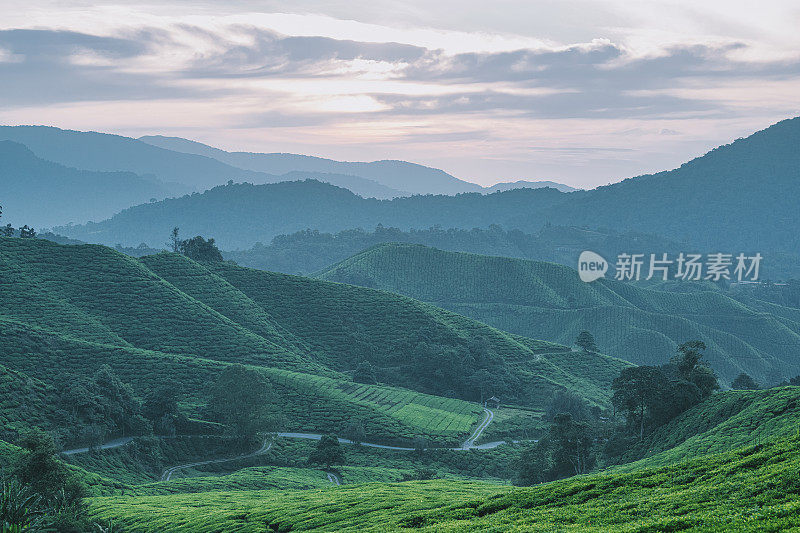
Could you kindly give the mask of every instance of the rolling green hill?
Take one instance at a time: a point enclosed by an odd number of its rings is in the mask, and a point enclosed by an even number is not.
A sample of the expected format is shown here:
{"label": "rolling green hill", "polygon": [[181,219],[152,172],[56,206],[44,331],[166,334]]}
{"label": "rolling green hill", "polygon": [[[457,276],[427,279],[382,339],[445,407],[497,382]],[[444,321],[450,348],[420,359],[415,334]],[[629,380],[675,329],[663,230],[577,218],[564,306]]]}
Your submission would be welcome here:
{"label": "rolling green hill", "polygon": [[581,282],[575,270],[558,264],[442,251],[418,245],[386,244],[369,249],[316,274],[322,279],[379,288],[407,295],[482,321],[500,329],[531,337],[570,345],[581,330],[589,330],[593,333],[601,350],[640,364],[662,364],[673,354],[678,344],[691,339],[701,339],[708,345],[707,360],[724,379],[731,380],[743,370],[763,382],[771,383],[800,374],[800,364],[795,355],[800,352],[800,311],[771,304],[750,307],[717,291],[672,292],[648,289],[636,284],[605,279],[589,284]]}
{"label": "rolling green hill", "polygon": [[[181,391],[189,416],[201,416],[206,387],[227,364],[242,363],[262,373],[272,384],[287,420],[287,430],[338,432],[354,417],[363,421],[367,435],[383,442],[409,442],[418,435],[437,442],[458,443],[483,416],[475,401],[483,394],[502,394],[505,400],[541,408],[556,390],[575,390],[593,404],[607,406],[610,382],[627,363],[601,355],[576,354],[563,346],[516,336],[419,301],[385,292],[311,279],[242,268],[229,263],[199,263],[169,252],[137,260],[105,247],[93,245],[66,246],[39,239],[2,238],[0,246],[0,362],[7,370],[6,381],[26,384],[25,392],[15,393],[9,401],[8,424],[24,424],[16,406],[50,405],[44,398],[69,376],[92,376],[105,364],[141,398],[158,387],[174,385]],[[381,385],[353,383],[352,375],[359,364],[370,362]],[[55,430],[63,417],[44,408],[28,421]]]}

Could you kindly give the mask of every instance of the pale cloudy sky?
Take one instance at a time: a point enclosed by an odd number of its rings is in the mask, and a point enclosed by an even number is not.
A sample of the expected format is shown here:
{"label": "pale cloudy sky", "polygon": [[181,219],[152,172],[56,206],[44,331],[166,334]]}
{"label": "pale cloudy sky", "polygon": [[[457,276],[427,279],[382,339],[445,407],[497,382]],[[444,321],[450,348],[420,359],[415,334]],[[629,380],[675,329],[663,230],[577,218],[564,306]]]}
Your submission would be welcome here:
{"label": "pale cloudy sky", "polygon": [[108,2],[0,0],[0,124],[44,124],[137,136],[156,133],[186,137],[231,150],[301,153],[348,160],[405,159],[441,168],[461,178],[484,184],[523,178],[553,180],[589,188],[637,174],[671,168],[711,148],[800,113],[800,4],[796,0],[778,1],[519,0],[471,1],[203,1],[164,0],[156,4],[118,0]]}

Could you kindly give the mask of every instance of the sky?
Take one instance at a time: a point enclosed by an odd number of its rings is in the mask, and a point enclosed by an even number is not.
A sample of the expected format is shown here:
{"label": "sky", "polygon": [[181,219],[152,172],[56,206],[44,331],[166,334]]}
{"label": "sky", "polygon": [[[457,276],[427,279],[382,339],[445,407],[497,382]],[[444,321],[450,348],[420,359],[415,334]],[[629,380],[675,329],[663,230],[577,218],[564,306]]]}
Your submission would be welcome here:
{"label": "sky", "polygon": [[462,179],[486,185],[519,179],[552,180],[587,189],[648,172],[670,169],[713,148],[800,113],[800,5],[795,1],[518,0],[472,1],[248,1],[163,0],[157,3],[111,0],[107,2],[0,0],[0,124],[38,124],[135,136],[158,134],[185,137],[229,150],[300,153],[344,160],[402,159],[440,168]]}

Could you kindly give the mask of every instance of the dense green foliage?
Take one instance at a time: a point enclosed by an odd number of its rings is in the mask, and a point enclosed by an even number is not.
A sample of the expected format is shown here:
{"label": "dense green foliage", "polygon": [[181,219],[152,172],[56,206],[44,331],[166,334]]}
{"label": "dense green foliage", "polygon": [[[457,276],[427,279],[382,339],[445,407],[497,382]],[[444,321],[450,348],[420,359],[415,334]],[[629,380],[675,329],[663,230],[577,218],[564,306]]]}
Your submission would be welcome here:
{"label": "dense green foliage", "polygon": [[693,338],[703,339],[708,348],[706,357],[709,365],[729,384],[743,370],[763,383],[774,384],[800,373],[800,363],[794,355],[800,350],[800,312],[796,309],[758,301],[746,304],[718,290],[668,291],[651,289],[635,284],[606,279],[591,283],[582,283],[574,269],[550,263],[442,251],[417,245],[390,244],[374,247],[316,274],[322,279],[364,285],[408,295],[474,318],[503,330],[570,345],[584,329],[591,331],[600,350],[639,364],[660,364],[674,352],[678,344]]}

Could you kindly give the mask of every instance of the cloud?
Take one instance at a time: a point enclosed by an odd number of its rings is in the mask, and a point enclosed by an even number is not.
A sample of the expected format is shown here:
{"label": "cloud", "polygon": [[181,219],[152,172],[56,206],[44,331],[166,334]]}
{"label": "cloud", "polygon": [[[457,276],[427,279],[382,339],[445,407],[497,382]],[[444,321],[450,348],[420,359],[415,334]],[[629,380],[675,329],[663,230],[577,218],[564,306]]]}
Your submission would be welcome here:
{"label": "cloud", "polygon": [[[351,111],[404,115],[456,113],[504,112],[516,116],[539,118],[654,117],[689,113],[704,114],[724,111],[724,103],[670,94],[671,90],[712,79],[787,77],[800,75],[799,61],[744,62],[731,59],[731,54],[746,48],[744,44],[674,46],[649,57],[632,57],[625,48],[605,40],[569,46],[508,51],[454,54],[401,43],[364,42],[318,37],[282,35],[268,29],[239,25],[214,30],[183,24],[171,29],[142,28],[119,36],[97,36],[79,32],[48,30],[0,30],[0,48],[8,60],[0,63],[5,105],[93,100],[161,98],[208,98],[239,95],[251,97],[284,92],[279,98],[291,98],[291,89],[237,84],[235,80],[271,80],[312,79],[326,80],[371,78],[379,82],[423,83],[448,89],[412,95],[396,89],[383,93],[378,82],[375,89],[346,97],[376,104],[355,106]],[[332,110],[319,102],[311,108]],[[328,97],[345,101],[333,91]]]}

